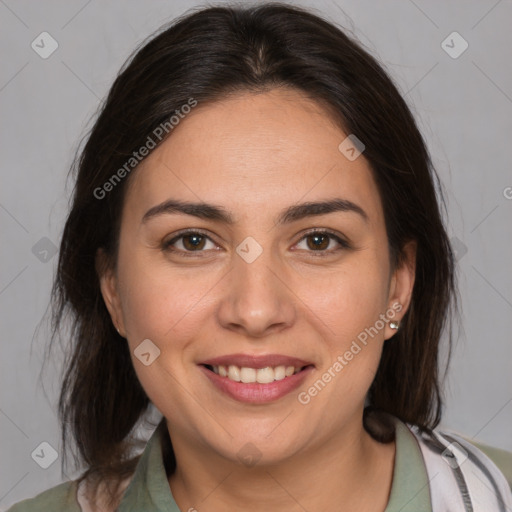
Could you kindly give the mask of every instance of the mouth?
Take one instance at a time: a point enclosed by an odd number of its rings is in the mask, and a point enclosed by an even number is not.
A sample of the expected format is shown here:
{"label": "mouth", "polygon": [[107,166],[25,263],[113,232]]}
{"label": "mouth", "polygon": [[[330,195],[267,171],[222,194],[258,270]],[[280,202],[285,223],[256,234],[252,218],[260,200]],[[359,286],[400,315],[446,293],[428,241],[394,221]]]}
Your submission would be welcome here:
{"label": "mouth", "polygon": [[202,362],[198,366],[211,384],[222,393],[240,402],[255,404],[262,404],[277,400],[288,394],[302,384],[307,377],[315,368],[314,364],[300,359],[277,355],[261,356],[240,355],[225,356]]}
{"label": "mouth", "polygon": [[226,378],[234,382],[239,382],[247,384],[255,383],[264,384],[268,384],[276,381],[280,381],[305,370],[313,365],[300,366],[296,367],[292,365],[288,366],[281,365],[273,367],[269,366],[262,368],[242,367],[235,365],[213,365],[205,364],[201,366],[221,377]]}

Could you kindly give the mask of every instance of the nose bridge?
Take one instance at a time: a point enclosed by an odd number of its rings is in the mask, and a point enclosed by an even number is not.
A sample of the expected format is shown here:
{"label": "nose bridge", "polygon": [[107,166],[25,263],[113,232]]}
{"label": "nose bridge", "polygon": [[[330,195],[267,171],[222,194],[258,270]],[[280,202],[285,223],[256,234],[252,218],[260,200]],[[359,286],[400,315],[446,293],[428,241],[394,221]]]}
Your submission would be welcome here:
{"label": "nose bridge", "polygon": [[280,269],[281,262],[275,256],[271,247],[264,247],[255,238],[248,236],[236,247],[229,279],[229,289],[225,295],[220,310],[220,321],[226,326],[241,328],[245,329],[248,334],[255,336],[264,334],[269,328],[279,326],[284,327],[292,322],[294,315],[293,304],[288,289],[283,282],[283,273]]}
{"label": "nose bridge", "polygon": [[242,285],[244,282],[246,287],[252,287],[256,292],[258,288],[272,287],[272,276],[275,276],[279,263],[271,252],[273,252],[269,241],[265,249],[252,237],[247,237],[244,241],[240,243],[236,249],[237,257],[233,261],[235,275],[236,274],[243,278],[240,281]]}

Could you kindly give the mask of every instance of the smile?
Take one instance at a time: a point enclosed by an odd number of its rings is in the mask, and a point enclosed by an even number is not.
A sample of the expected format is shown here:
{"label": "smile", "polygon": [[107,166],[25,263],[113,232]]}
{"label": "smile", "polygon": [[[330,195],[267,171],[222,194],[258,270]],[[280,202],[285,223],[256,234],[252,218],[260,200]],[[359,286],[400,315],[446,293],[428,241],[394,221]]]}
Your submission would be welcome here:
{"label": "smile", "polygon": [[253,383],[257,382],[261,384],[265,384],[284,379],[302,370],[304,367],[284,366],[270,367],[261,368],[239,367],[235,365],[223,366],[225,365],[212,366],[208,365],[207,368],[222,377],[225,377],[236,382],[249,383]]}
{"label": "smile", "polygon": [[227,395],[236,401],[254,404],[262,404],[275,401],[290,393],[302,384],[307,377],[315,368],[313,364],[300,359],[276,355],[262,356],[240,355],[232,355],[217,358],[202,362],[198,366],[202,372],[207,378],[209,383],[223,395]]}

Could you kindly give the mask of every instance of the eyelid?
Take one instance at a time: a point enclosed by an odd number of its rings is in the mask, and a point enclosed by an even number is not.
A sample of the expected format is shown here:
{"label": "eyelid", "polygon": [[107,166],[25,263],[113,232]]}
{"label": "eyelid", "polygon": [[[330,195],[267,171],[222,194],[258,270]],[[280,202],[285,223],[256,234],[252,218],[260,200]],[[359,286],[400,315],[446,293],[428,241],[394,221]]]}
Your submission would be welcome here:
{"label": "eyelid", "polygon": [[[321,234],[325,234],[329,235],[338,242],[343,249],[348,249],[352,247],[351,243],[347,240],[345,236],[338,232],[327,228],[312,228],[301,233],[299,240],[294,244],[296,245],[308,236],[318,233]],[[337,249],[332,250],[318,251],[306,251],[315,254],[331,254],[337,252]]]}
{"label": "eyelid", "polygon": [[[172,248],[172,244],[187,234],[199,234],[216,244],[215,239],[214,241],[207,231],[200,228],[187,228],[174,233],[170,240],[164,240],[162,244],[163,249],[183,254],[192,255],[196,253],[200,254],[208,251],[184,251]],[[346,240],[344,236],[339,233],[328,228],[312,228],[301,233],[299,239],[295,242],[294,247],[308,236],[316,233],[329,235],[339,243],[342,249],[345,249],[351,248],[351,244]],[[330,249],[332,250],[316,251],[305,251],[312,253],[318,253],[318,255],[334,253],[341,249]]]}
{"label": "eyelid", "polygon": [[172,248],[172,244],[181,238],[189,234],[198,234],[203,236],[214,243],[218,245],[212,238],[207,231],[200,228],[187,228],[172,234],[172,238],[168,239],[169,240],[164,239],[161,245],[163,250],[167,250],[182,253],[188,254],[201,253],[206,251],[184,251],[177,249]]}
{"label": "eyelid", "polygon": [[211,239],[211,238],[207,231],[200,228],[186,228],[184,229],[179,231],[175,233],[173,233],[172,238],[163,242],[167,244],[173,241],[181,236],[188,234],[200,234]]}

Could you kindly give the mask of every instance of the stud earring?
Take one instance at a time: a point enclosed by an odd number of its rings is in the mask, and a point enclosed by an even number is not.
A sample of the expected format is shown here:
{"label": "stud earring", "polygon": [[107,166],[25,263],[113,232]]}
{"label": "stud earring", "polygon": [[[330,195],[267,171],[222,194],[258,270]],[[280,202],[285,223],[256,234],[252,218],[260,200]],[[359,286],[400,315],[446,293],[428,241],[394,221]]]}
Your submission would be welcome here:
{"label": "stud earring", "polygon": [[390,324],[389,324],[392,329],[397,330],[399,329],[399,322],[395,321],[391,321]]}

